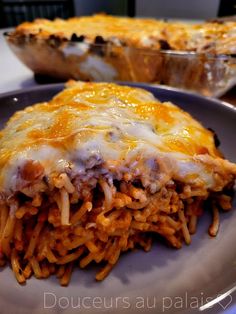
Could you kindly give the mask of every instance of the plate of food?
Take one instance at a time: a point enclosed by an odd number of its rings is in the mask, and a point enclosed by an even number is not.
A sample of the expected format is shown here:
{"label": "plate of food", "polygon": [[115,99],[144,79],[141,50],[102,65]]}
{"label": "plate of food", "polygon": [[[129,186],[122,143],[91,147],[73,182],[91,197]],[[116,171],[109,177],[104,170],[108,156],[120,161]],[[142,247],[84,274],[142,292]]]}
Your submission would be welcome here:
{"label": "plate of food", "polygon": [[98,313],[102,312],[127,313],[193,313],[201,311],[207,313],[220,313],[231,309],[235,306],[234,283],[236,274],[235,219],[234,187],[236,175],[236,148],[234,143],[236,108],[224,102],[173,89],[140,84],[91,83],[71,81],[66,84],[48,85],[1,95],[0,102],[1,119],[0,148],[0,259],[1,267],[0,301],[2,313]]}

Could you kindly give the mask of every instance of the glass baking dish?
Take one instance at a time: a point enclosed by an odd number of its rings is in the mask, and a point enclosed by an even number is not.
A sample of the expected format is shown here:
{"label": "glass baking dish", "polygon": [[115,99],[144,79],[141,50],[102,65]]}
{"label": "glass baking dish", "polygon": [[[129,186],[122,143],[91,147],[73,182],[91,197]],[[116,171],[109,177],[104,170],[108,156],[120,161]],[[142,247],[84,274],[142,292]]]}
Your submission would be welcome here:
{"label": "glass baking dish", "polygon": [[4,33],[10,47],[17,57],[36,74],[44,75],[63,80],[72,79],[90,81],[126,81],[162,84],[200,93],[207,96],[220,97],[236,83],[236,58],[232,55],[216,55],[208,53],[200,53],[169,50],[153,50],[150,48],[139,48],[123,46],[118,43],[114,43],[108,42],[100,44],[93,44],[82,42],[64,41],[52,36],[48,40],[38,39],[34,36],[24,37],[14,36],[9,33]]}

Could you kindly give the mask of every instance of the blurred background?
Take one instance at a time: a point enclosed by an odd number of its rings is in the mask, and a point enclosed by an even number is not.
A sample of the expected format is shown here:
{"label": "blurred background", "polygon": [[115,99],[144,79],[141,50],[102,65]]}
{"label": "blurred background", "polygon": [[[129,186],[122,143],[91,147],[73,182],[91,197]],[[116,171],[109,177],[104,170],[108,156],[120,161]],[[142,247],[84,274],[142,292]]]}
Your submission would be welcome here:
{"label": "blurred background", "polygon": [[100,12],[104,12],[109,14],[131,16],[166,18],[189,19],[207,19],[214,18],[218,16],[236,15],[236,0],[177,0],[147,0],[149,1],[141,0],[56,0],[0,0],[0,26],[1,28],[14,26],[24,21],[30,21],[38,17],[42,17],[50,19],[54,19],[56,17],[67,18],[73,16],[88,15]]}

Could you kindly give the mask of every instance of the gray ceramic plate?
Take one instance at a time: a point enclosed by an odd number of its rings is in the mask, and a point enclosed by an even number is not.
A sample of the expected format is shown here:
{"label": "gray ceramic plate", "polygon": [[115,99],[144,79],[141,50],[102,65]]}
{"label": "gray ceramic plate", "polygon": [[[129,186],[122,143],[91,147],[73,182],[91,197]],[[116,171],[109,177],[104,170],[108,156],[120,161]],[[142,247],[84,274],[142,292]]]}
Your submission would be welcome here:
{"label": "gray ceramic plate", "polygon": [[[236,218],[236,210],[221,215],[221,222],[220,231],[217,237],[213,239],[208,236],[207,230],[211,220],[206,214],[202,217],[198,227],[198,231],[190,246],[185,246],[180,250],[175,250],[167,247],[160,243],[156,243],[148,254],[141,251],[131,252],[123,255],[118,264],[107,279],[100,283],[95,282],[94,277],[96,269],[92,267],[86,271],[74,271],[72,281],[67,288],[59,287],[57,279],[53,278],[45,280],[30,279],[25,286],[18,285],[11,271],[8,267],[2,270],[0,276],[0,313],[22,313],[26,314],[51,313],[145,313],[193,313],[201,311],[205,313],[236,313],[236,292],[233,291],[236,278],[236,230],[235,226]],[[215,130],[222,142],[221,148],[228,159],[236,162],[236,147],[235,143],[236,125],[236,108],[228,104],[168,88],[159,88],[141,85],[151,91],[161,100],[170,100],[189,112],[206,126]],[[16,111],[36,102],[48,100],[63,87],[62,84],[46,86],[0,95],[0,126],[2,127],[7,119]],[[212,301],[208,306],[204,306],[208,301]]]}

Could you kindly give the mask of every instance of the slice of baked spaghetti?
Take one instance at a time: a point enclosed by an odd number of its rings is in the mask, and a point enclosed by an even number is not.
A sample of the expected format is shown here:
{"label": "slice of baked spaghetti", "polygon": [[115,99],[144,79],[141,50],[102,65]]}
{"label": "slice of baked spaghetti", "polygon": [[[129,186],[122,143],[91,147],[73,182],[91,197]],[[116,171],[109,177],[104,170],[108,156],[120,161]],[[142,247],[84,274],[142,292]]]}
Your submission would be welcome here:
{"label": "slice of baked spaghetti", "polygon": [[38,278],[45,278],[56,272],[62,285],[67,285],[75,262],[82,268],[93,262],[100,263],[104,266],[96,276],[96,280],[103,280],[117,262],[121,253],[136,247],[143,247],[145,251],[150,249],[153,234],[158,234],[174,247],[180,248],[183,242],[190,244],[191,234],[195,233],[198,218],[204,210],[213,210],[213,222],[208,231],[213,237],[217,233],[219,222],[218,209],[229,210],[231,206],[233,187],[236,174],[236,165],[224,159],[216,146],[215,136],[212,131],[206,129],[188,114],[169,102],[161,103],[150,93],[142,89],[108,83],[93,83],[69,82],[68,87],[48,102],[36,104],[14,114],[0,134],[0,262],[3,266],[9,259],[18,282],[23,283],[33,274]]}

